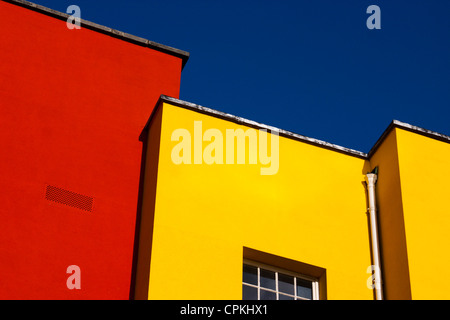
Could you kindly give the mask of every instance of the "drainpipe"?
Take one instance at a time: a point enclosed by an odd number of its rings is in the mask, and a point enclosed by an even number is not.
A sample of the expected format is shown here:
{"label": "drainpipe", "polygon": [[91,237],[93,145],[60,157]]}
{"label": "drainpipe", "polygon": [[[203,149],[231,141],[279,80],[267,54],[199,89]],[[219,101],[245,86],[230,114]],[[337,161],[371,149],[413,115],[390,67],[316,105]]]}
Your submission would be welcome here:
{"label": "drainpipe", "polygon": [[373,259],[373,265],[375,273],[374,276],[374,280],[376,300],[383,300],[381,271],[379,246],[377,224],[376,209],[375,186],[377,179],[378,168],[375,168],[371,173],[367,173],[365,178],[367,185],[368,190],[369,206],[370,225],[371,233],[371,243]]}

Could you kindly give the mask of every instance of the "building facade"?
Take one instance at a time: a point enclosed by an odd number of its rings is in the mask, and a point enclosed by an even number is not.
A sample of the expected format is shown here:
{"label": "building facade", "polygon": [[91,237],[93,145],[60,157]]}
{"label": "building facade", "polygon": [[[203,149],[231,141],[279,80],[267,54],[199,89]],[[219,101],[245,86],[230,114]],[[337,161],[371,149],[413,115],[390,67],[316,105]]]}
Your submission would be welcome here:
{"label": "building facade", "polygon": [[450,259],[447,248],[450,217],[445,201],[448,194],[450,137],[394,120],[367,154],[223,113],[178,99],[181,71],[189,56],[186,52],[83,21],[80,30],[67,30],[67,15],[21,0],[2,0],[0,4],[0,42],[3,48],[0,66],[0,142],[1,150],[0,299],[184,299],[298,299],[362,300],[383,299],[450,299],[446,286],[450,279],[442,269]]}
{"label": "building facade", "polygon": [[[148,136],[146,157],[137,281],[137,298],[162,299],[241,299],[247,289],[249,297],[261,297],[261,293],[271,292],[278,298],[295,298],[294,277],[312,279],[308,298],[327,299],[375,299],[373,279],[379,278],[383,299],[448,299],[448,293],[442,284],[448,281],[442,273],[436,280],[429,279],[430,271],[439,269],[450,257],[445,251],[447,239],[446,231],[450,222],[442,203],[449,188],[445,182],[449,174],[447,155],[450,151],[449,137],[396,121],[392,122],[370,152],[366,154],[249,121],[169,97],[162,97],[144,131]],[[376,191],[378,247],[380,261],[378,273],[374,267],[367,175],[377,168]],[[252,131],[278,136],[275,140],[254,134],[258,141],[252,142]],[[246,282],[244,278],[259,278],[255,270],[264,271],[268,278]],[[286,283],[278,283],[278,275],[295,275]],[[278,150],[268,147],[261,152],[261,147],[278,140]],[[263,175],[261,169],[271,167],[275,161],[277,170]],[[241,150],[246,158],[238,164],[240,141],[245,145]],[[195,162],[195,148],[202,151],[203,160]],[[191,148],[189,155],[181,161],[177,156]],[[266,155],[271,152],[271,162],[262,162],[262,155]],[[181,128],[192,134],[183,136],[176,133]],[[234,132],[233,143],[227,144],[229,132]],[[279,286],[288,286],[290,294],[278,290]],[[235,163],[226,161],[231,149]],[[252,152],[260,156],[255,162],[250,161]],[[272,289],[261,286],[261,281],[269,282]],[[215,129],[214,139],[206,133]]]}
{"label": "building facade", "polygon": [[[0,298],[61,299],[128,299],[133,281],[133,261],[142,147],[139,137],[153,107],[162,93],[178,97],[182,67],[188,58],[187,53],[108,29],[83,20],[80,29],[67,29],[67,15],[23,1],[0,1],[0,41],[1,49],[0,77],[1,87],[0,92],[1,200],[1,221],[0,227],[1,265]],[[72,265],[78,265],[82,273],[82,290],[66,290],[67,268]]]}

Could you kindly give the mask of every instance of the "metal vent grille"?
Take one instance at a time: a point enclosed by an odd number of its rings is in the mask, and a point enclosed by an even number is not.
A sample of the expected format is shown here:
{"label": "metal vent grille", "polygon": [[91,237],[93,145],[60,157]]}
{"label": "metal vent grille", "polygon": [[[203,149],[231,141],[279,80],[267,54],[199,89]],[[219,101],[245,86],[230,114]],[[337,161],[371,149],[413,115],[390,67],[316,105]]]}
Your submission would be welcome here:
{"label": "metal vent grille", "polygon": [[85,195],[80,194],[60,188],[53,186],[48,185],[46,188],[46,192],[45,197],[47,200],[59,203],[90,212],[93,206],[93,198]]}

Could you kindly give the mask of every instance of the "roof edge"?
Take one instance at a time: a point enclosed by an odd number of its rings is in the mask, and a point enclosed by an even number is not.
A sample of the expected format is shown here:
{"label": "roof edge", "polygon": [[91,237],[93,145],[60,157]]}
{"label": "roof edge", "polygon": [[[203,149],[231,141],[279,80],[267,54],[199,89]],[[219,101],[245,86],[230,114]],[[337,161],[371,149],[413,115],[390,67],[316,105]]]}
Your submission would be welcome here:
{"label": "roof edge", "polygon": [[320,147],[341,153],[363,159],[367,159],[367,154],[359,151],[347,148],[341,146],[305,136],[281,129],[260,123],[240,117],[213,109],[178,99],[164,95],[161,95],[143,130],[144,131],[148,128],[156,111],[163,102],[169,103],[174,105],[200,113],[223,119],[229,121],[242,125],[248,126],[257,129],[261,129],[270,130],[270,132],[277,132],[281,136],[303,142],[312,145]]}
{"label": "roof edge", "polygon": [[450,136],[416,126],[396,120],[392,121],[368,153],[366,153],[334,144],[321,140],[309,137],[271,126],[260,123],[230,114],[182,100],[164,95],[161,95],[143,131],[148,127],[154,114],[161,104],[161,102],[169,103],[190,110],[219,118],[239,124],[244,125],[258,129],[270,130],[272,132],[276,132],[281,136],[302,142],[362,159],[369,160],[383,142],[390,132],[395,128],[399,128],[437,140],[450,143]]}
{"label": "roof edge", "polygon": [[393,120],[385,130],[377,141],[368,153],[368,159],[376,152],[379,147],[389,134],[394,128],[398,128],[430,138],[444,142],[450,143],[450,136],[416,126],[397,120]]}
{"label": "roof edge", "polygon": [[[190,56],[189,52],[185,51],[161,44],[136,36],[98,24],[82,19],[79,20],[82,27],[125,41],[138,45],[150,48],[182,59],[182,67],[183,69]],[[0,0],[2,1],[20,6],[61,20],[67,20],[71,15],[64,13],[24,0]]]}

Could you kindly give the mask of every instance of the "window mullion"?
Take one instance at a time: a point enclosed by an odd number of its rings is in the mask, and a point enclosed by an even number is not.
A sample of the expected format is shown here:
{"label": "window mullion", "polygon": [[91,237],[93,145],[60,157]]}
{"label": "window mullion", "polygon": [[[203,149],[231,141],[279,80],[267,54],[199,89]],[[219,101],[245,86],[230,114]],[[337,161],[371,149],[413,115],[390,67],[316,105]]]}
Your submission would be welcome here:
{"label": "window mullion", "polygon": [[316,281],[314,282],[313,283],[313,300],[319,300],[319,293],[318,282]]}
{"label": "window mullion", "polygon": [[[262,281],[261,277],[262,271],[267,270],[273,272],[274,276],[275,284],[275,289],[264,288],[264,290],[275,293],[275,299],[279,300],[286,295],[295,299],[303,299],[303,297],[300,297],[298,287],[299,283],[298,279],[303,279],[310,283],[312,291],[312,300],[319,300],[319,287],[317,279],[313,279],[312,277],[301,275],[293,276],[293,286],[294,284],[293,294],[283,293],[280,292],[280,273],[284,278],[285,273],[289,278],[290,275],[281,271],[274,267],[272,269],[269,265],[264,265],[264,269],[260,266],[253,262],[247,264],[256,268],[257,281],[256,285],[248,283],[243,282],[243,285],[247,285],[257,289],[257,300],[261,300],[262,294]],[[246,261],[244,261],[244,265],[247,265]],[[302,286],[302,284],[299,285]]]}
{"label": "window mullion", "polygon": [[257,292],[257,297],[259,301],[260,299],[260,267],[257,267],[257,287],[258,285]]}
{"label": "window mullion", "polygon": [[297,277],[294,277],[294,298],[296,301],[297,295]]}
{"label": "window mullion", "polygon": [[275,272],[275,286],[276,296],[276,300],[279,300],[278,285],[278,272]]}

